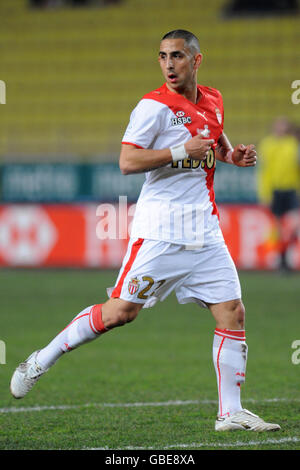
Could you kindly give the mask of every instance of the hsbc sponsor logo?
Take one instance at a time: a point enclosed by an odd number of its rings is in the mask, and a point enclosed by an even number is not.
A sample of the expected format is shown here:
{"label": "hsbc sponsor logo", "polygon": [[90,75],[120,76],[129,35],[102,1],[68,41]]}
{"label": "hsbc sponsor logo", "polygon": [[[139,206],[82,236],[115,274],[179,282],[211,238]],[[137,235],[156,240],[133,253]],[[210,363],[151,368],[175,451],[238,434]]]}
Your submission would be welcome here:
{"label": "hsbc sponsor logo", "polygon": [[172,118],[171,119],[171,125],[173,126],[191,124],[192,122],[192,120],[190,116],[185,116],[185,112],[180,110],[176,112],[176,117]]}
{"label": "hsbc sponsor logo", "polygon": [[10,265],[30,265],[32,266],[41,264],[47,257],[57,239],[56,229],[46,213],[42,208],[33,206],[16,206],[14,207],[8,207],[1,213],[0,220],[0,256]]}

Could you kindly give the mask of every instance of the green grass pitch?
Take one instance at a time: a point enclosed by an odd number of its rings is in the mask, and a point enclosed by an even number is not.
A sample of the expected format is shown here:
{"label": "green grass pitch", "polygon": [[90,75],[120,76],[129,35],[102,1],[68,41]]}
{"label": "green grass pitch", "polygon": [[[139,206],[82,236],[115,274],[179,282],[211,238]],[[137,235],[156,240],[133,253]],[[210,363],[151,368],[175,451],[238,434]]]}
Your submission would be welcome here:
{"label": "green grass pitch", "polygon": [[268,420],[278,422],[283,429],[276,433],[256,433],[250,432],[216,433],[213,428],[217,409],[217,393],[215,373],[212,361],[212,346],[214,322],[209,312],[192,304],[180,306],[173,295],[153,308],[143,310],[134,322],[108,333],[101,338],[66,355],[48,372],[23,400],[15,400],[9,394],[9,380],[16,366],[34,350],[45,346],[83,307],[106,300],[105,287],[113,285],[117,272],[57,270],[50,271],[2,270],[0,274],[1,307],[0,326],[0,339],[6,344],[6,364],[0,364],[0,449],[150,449],[194,450],[199,449],[300,449],[300,365],[292,363],[292,342],[300,339],[300,273],[286,276],[276,273],[240,273],[244,301],[247,313],[246,331],[249,350],[246,381],[242,393],[244,406]]}

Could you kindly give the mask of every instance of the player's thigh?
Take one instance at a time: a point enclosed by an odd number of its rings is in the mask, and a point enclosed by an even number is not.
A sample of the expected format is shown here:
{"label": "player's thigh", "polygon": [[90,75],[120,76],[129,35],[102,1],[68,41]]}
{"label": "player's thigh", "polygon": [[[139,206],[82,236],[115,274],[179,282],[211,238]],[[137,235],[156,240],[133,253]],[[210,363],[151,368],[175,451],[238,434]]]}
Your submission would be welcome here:
{"label": "player's thigh", "polygon": [[213,304],[221,304],[241,298],[241,289],[238,274],[234,263],[225,243],[221,243],[213,246],[204,247],[203,249],[194,251],[193,255],[194,259],[190,275],[186,278],[176,293],[178,299],[181,304],[187,301],[193,301],[203,306],[207,306]]}
{"label": "player's thigh", "polygon": [[119,298],[132,303],[140,304],[145,307],[152,307],[159,300],[164,300],[176,287],[180,283],[182,278],[190,272],[191,264],[188,257],[189,253],[185,251],[183,246],[161,241],[137,239],[139,240],[131,240],[115,285],[113,288],[108,289],[108,293],[111,298]]}

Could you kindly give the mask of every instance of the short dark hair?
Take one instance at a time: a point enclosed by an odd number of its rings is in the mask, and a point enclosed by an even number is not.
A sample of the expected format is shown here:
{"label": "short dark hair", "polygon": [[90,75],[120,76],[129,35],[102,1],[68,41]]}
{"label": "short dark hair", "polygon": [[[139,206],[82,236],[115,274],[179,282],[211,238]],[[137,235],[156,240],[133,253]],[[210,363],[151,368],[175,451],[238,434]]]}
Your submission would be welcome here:
{"label": "short dark hair", "polygon": [[165,40],[166,39],[178,39],[176,38],[184,39],[187,46],[188,46],[192,53],[200,53],[200,47],[198,39],[194,34],[186,30],[181,29],[177,29],[167,33],[162,37],[161,41]]}

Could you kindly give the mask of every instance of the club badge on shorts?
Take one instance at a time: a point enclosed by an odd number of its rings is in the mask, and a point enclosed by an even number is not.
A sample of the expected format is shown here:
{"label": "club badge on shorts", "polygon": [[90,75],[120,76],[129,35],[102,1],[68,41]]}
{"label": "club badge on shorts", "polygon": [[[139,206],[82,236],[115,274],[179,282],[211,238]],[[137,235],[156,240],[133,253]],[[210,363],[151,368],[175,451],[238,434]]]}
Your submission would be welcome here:
{"label": "club badge on shorts", "polygon": [[139,287],[139,280],[137,278],[133,278],[129,281],[128,286],[128,290],[131,295],[133,295],[138,291]]}

